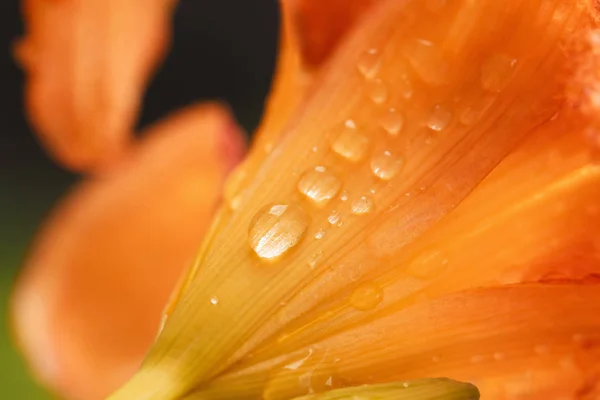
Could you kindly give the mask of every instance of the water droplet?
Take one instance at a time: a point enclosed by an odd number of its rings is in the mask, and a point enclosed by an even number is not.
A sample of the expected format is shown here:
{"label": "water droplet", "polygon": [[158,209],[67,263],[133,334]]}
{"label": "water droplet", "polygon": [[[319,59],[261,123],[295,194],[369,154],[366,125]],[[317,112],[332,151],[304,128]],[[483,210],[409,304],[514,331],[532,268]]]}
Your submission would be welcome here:
{"label": "water droplet", "polygon": [[342,226],[341,216],[339,212],[334,210],[328,217],[328,222],[332,225]]}
{"label": "water droplet", "polygon": [[315,233],[314,237],[318,240],[321,239],[326,235],[326,231],[324,229],[320,229]]}
{"label": "water droplet", "polygon": [[343,191],[340,196],[340,200],[343,201],[347,201],[349,196],[347,191]]}
{"label": "water droplet", "polygon": [[405,55],[411,66],[422,81],[429,85],[436,86],[443,84],[448,80],[448,65],[439,48],[433,42],[426,40],[417,38],[408,41],[405,45]]}
{"label": "water droplet", "polygon": [[224,189],[224,198],[228,206],[233,210],[237,209],[241,200],[241,189],[243,182],[247,176],[247,170],[242,166],[238,166],[229,176],[226,182]]}
{"label": "water droplet", "polygon": [[380,79],[375,79],[371,82],[370,82],[367,88],[368,94],[371,100],[376,104],[384,104],[388,97],[388,90],[384,82]]}
{"label": "water droplet", "polygon": [[276,205],[268,205],[259,210],[250,223],[249,232],[249,242],[251,247],[260,258],[266,260],[274,260],[282,255],[298,244],[303,237],[307,229],[310,222],[308,214],[300,207],[296,205],[274,204]]}
{"label": "water droplet", "polygon": [[481,84],[484,90],[494,92],[499,92],[506,88],[514,74],[517,60],[505,54],[495,54],[487,59],[481,66]]}
{"label": "water droplet", "polygon": [[242,195],[240,194],[231,199],[228,204],[231,210],[234,211],[238,209],[240,204],[241,204],[242,199]]}
{"label": "water droplet", "polygon": [[351,162],[356,162],[362,159],[368,147],[369,139],[359,132],[353,120],[347,120],[343,129],[340,134],[336,137],[334,139],[331,146],[333,151]]}
{"label": "water droplet", "polygon": [[400,78],[398,82],[394,85],[394,87],[402,97],[406,100],[410,99],[412,97],[413,93],[413,87],[409,78],[406,74],[405,74],[400,77]]}
{"label": "water droplet", "polygon": [[427,0],[426,3],[427,8],[432,12],[439,12],[444,8],[446,4],[446,0]]}
{"label": "water droplet", "polygon": [[378,53],[377,49],[371,48],[362,54],[359,59],[357,66],[359,72],[367,79],[371,79],[375,78],[379,70],[380,66],[380,57]]}
{"label": "water droplet", "polygon": [[470,360],[471,362],[471,363],[475,364],[480,363],[484,361],[485,357],[481,355],[474,355],[476,356],[472,356]]}
{"label": "water droplet", "polygon": [[349,303],[352,307],[360,311],[365,311],[373,309],[382,301],[383,297],[383,289],[377,284],[372,282],[368,282],[361,285],[355,289],[350,298]]}
{"label": "water droplet", "polygon": [[341,182],[336,175],[328,171],[325,167],[318,166],[305,172],[304,172],[298,182],[297,189],[315,204],[321,206],[325,204],[337,195],[341,187]]}
{"label": "water droplet", "polygon": [[380,152],[375,153],[372,158],[370,163],[371,169],[374,175],[383,180],[390,180],[399,172],[403,165],[403,160],[402,158],[391,153],[390,151],[385,150]]}
{"label": "water droplet", "polygon": [[397,112],[394,108],[390,108],[380,119],[380,124],[384,130],[386,130],[390,135],[395,136],[400,132],[402,128],[404,123],[404,119],[401,113]]}
{"label": "water droplet", "polygon": [[369,196],[363,196],[353,202],[352,205],[352,213],[356,215],[362,215],[368,213],[372,210],[373,206],[373,201],[371,197]]}
{"label": "water droplet", "polygon": [[311,269],[316,267],[318,264],[323,255],[323,251],[318,251],[309,258],[308,263]]}
{"label": "water droplet", "polygon": [[450,123],[452,119],[452,113],[442,106],[441,105],[437,105],[432,108],[427,122],[427,126],[431,129],[435,131],[441,131],[447,127]]}
{"label": "water droplet", "polygon": [[468,106],[461,112],[460,117],[460,122],[464,125],[468,126],[478,121],[490,107],[494,104],[496,97],[495,95],[486,95],[481,98],[475,103]]}
{"label": "water droplet", "polygon": [[425,252],[416,260],[408,265],[407,269],[407,273],[417,278],[424,279],[431,279],[441,274],[448,266],[448,259],[444,257],[440,251],[436,250],[430,250]]}
{"label": "water droplet", "polygon": [[216,305],[220,302],[219,301],[218,297],[214,296],[210,298],[210,300],[211,304]]}

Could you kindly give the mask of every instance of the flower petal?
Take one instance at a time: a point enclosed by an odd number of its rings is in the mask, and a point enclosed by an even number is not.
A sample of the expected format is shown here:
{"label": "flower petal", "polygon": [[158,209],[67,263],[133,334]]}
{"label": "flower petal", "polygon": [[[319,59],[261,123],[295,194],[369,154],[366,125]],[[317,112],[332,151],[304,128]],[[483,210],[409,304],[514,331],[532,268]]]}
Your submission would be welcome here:
{"label": "flower petal", "polygon": [[[285,399],[288,394],[306,390],[300,378],[310,372],[312,381],[341,381],[351,385],[381,383],[425,376],[444,376],[475,384],[481,392],[482,398],[491,400],[513,398],[525,400],[560,398],[594,399],[599,392],[600,362],[600,293],[598,285],[536,285],[477,289],[458,293],[406,308],[382,310],[368,322],[351,328],[323,342],[313,343],[292,355],[284,355],[269,362],[215,381],[204,393],[210,398],[236,397],[236,390],[250,398],[253,389],[255,396],[268,389],[272,399]],[[315,363],[301,362],[308,354],[315,359]]]}
{"label": "flower petal", "polygon": [[190,263],[218,202],[224,178],[242,155],[243,140],[227,112],[215,105],[200,105],[182,111],[150,129],[148,135],[128,157],[101,177],[85,182],[65,199],[39,234],[13,297],[14,327],[21,346],[32,367],[44,383],[69,399],[101,399],[135,372],[157,332],[162,309],[174,284],[184,267]]}
{"label": "flower petal", "polygon": [[316,278],[301,292],[280,309],[279,324],[284,316],[306,315],[288,324],[276,345],[269,341],[253,354],[252,362],[297,349],[304,344],[319,340],[356,323],[369,319],[375,310],[358,310],[352,303],[353,293],[366,283],[375,285],[385,292],[377,307],[402,307],[420,300],[463,289],[488,285],[549,280],[581,280],[600,275],[600,243],[593,233],[600,217],[597,205],[600,200],[600,167],[593,159],[590,147],[581,132],[584,121],[568,113],[564,113],[539,128],[527,141],[508,157],[455,209],[428,231],[408,245],[393,260],[395,267],[381,275],[377,270],[351,285],[327,281],[327,274]]}
{"label": "flower petal", "polygon": [[[261,164],[229,220],[211,236],[187,291],[182,295],[138,375],[110,399],[174,399],[222,374],[262,344],[269,345],[286,324],[300,315],[281,315],[282,305],[300,295],[311,300],[307,312],[327,296],[329,285],[348,287],[369,275],[377,277],[395,268],[395,257],[457,206],[514,149],[560,109],[564,99],[568,38],[590,26],[589,9],[580,3],[529,1],[453,1],[439,12],[433,12],[422,2],[387,1],[375,6],[348,37],[325,68],[310,99],[290,119],[278,144]],[[360,307],[377,306],[378,289],[365,288],[367,300]],[[322,287],[308,286],[318,278]]]}
{"label": "flower petal", "polygon": [[456,382],[446,379],[424,379],[418,380],[376,385],[365,385],[361,386],[335,390],[328,392],[300,397],[293,400],[356,400],[360,399],[417,400],[475,400],[479,399],[479,394],[477,389],[473,385]]}
{"label": "flower petal", "polygon": [[27,31],[27,35],[17,47],[17,54],[27,73],[26,93],[29,116],[42,141],[58,161],[72,169],[86,171],[102,167],[122,153],[127,145],[141,99],[143,89],[152,71],[162,56],[169,38],[167,26],[174,0],[95,0],[71,1],[25,0],[24,9]]}

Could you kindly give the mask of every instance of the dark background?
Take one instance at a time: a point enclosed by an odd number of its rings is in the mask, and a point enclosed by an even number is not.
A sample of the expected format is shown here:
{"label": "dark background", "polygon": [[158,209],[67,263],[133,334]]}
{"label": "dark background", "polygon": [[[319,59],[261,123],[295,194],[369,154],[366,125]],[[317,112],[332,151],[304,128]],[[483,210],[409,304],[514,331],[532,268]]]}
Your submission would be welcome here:
{"label": "dark background", "polygon": [[[174,41],[170,52],[148,89],[139,123],[140,128],[155,121],[170,111],[201,99],[223,99],[231,105],[240,123],[251,133],[260,119],[265,96],[268,91],[275,60],[275,51],[277,46],[278,18],[277,0],[180,0],[174,21]],[[28,243],[36,228],[52,206],[79,178],[55,166],[37,143],[24,118],[22,89],[24,77],[12,59],[10,53],[10,43],[23,33],[18,0],[2,0],[0,4],[0,318],[0,399],[38,400],[50,398],[32,383],[21,360],[10,344],[6,312],[9,291]]]}

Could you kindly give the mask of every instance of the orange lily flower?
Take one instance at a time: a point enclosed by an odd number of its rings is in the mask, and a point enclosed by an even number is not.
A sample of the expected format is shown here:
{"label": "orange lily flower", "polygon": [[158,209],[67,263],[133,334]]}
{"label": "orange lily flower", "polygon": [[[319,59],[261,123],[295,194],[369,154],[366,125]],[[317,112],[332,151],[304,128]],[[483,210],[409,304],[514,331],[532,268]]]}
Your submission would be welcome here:
{"label": "orange lily flower", "polygon": [[[225,204],[218,211],[195,261],[173,291],[157,336],[138,372],[108,399],[113,400],[204,399],[475,398],[478,393],[469,385],[442,380],[416,380],[438,376],[476,384],[484,400],[600,399],[600,244],[593,231],[600,218],[600,167],[597,162],[599,30],[594,0],[417,0],[341,1],[293,0],[283,2],[282,44],[276,80],[264,120],[247,158],[230,178],[224,190]],[[167,294],[174,281],[163,279],[167,264],[179,271],[185,260],[179,248],[148,277],[143,263],[125,258],[161,244],[164,235],[131,244],[122,252],[110,248],[97,260],[99,246],[112,240],[129,203],[147,200],[150,188],[160,187],[164,177],[145,164],[173,165],[179,159],[165,146],[145,158],[124,150],[116,161],[112,148],[87,144],[109,141],[127,130],[85,131],[98,115],[109,115],[126,125],[132,114],[109,102],[89,106],[94,112],[71,110],[44,120],[39,114],[44,102],[30,109],[43,134],[62,143],[55,155],[69,166],[110,166],[95,190],[106,194],[96,203],[76,196],[72,206],[82,217],[59,213],[40,238],[15,297],[16,328],[26,354],[38,369],[59,359],[64,377],[44,373],[47,383],[75,398],[100,398],[130,371],[149,342],[165,297],[147,289],[148,306],[123,311],[114,305],[99,309],[97,301],[111,295],[101,283],[117,284],[125,290],[143,276]],[[106,328],[106,321],[91,322],[79,311],[79,326],[58,334],[58,321],[36,315],[65,315],[81,295],[76,293],[61,303],[35,300],[60,298],[58,268],[77,290],[83,282],[96,291],[89,313],[119,314],[113,333],[124,340],[99,351],[66,349],[74,342],[94,343]],[[86,362],[129,368],[117,377],[95,376],[92,363],[84,381],[64,383]],[[155,49],[123,68],[138,74],[129,87],[134,94],[160,51]],[[188,219],[172,221],[173,242],[199,244]],[[74,63],[84,77],[107,77],[100,89],[112,95],[121,89],[108,72]],[[148,310],[148,329],[139,336],[147,341],[129,353],[135,337],[124,328],[135,323],[142,309]],[[138,225],[128,224],[126,238],[165,225],[141,212]],[[109,67],[118,62],[111,50],[119,30],[104,39],[109,53],[100,55]],[[187,202],[173,212],[182,218],[210,207]],[[229,161],[210,180],[217,185],[240,147],[228,145]],[[209,113],[198,122],[220,139],[225,123],[206,123]],[[53,18],[41,10],[39,19],[31,18],[31,32]],[[170,10],[163,1],[153,1],[150,13],[164,14]],[[181,120],[177,127],[166,125],[160,132],[184,130],[193,123]],[[101,208],[113,220],[109,226],[93,218]],[[39,76],[32,93],[57,78]],[[72,162],[79,149],[91,150],[85,162]],[[97,239],[84,243],[82,231],[96,230]],[[87,13],[64,13],[76,22],[84,21]],[[187,165],[167,179],[183,180]],[[163,32],[161,17],[148,30]],[[64,250],[59,246],[66,234],[74,236]],[[63,135],[81,135],[83,141],[65,139]],[[106,269],[118,260],[121,272]],[[86,280],[100,270],[104,279]],[[118,168],[128,163],[138,174]],[[180,205],[167,198],[160,206]]]}

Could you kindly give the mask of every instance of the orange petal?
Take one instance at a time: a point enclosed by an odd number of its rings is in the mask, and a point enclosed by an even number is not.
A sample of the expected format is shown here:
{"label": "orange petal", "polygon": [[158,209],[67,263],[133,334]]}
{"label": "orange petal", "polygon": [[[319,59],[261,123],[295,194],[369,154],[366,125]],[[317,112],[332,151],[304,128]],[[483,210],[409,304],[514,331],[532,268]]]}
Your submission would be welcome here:
{"label": "orange petal", "polygon": [[[457,207],[482,180],[510,153],[563,106],[568,59],[564,48],[575,33],[590,28],[589,10],[581,4],[557,2],[545,7],[546,1],[453,1],[435,13],[422,2],[401,2],[389,0],[372,9],[328,62],[308,102],[299,108],[284,129],[282,138],[261,164],[228,221],[211,236],[187,291],[182,295],[139,373],[110,399],[176,399],[243,362],[259,345],[268,346],[289,322],[300,316],[296,313],[286,314],[285,305],[297,296],[311,300],[307,313],[327,297],[329,285],[350,287],[368,276],[380,276],[396,267],[395,261],[405,248]],[[380,297],[376,289],[366,288],[367,296]],[[471,118],[460,118],[468,111],[475,111]],[[377,300],[360,305],[369,308]]]}
{"label": "orange petal", "polygon": [[295,109],[314,91],[311,87],[321,67],[332,54],[343,37],[378,0],[337,0],[324,2],[316,0],[282,0],[280,2],[282,13],[281,35],[277,65],[272,91],[267,102],[264,118],[255,136],[254,143],[248,158],[239,169],[237,176],[228,186],[226,197],[231,207],[236,208],[240,192],[254,174],[264,156],[270,152],[281,138],[282,130],[288,122]]}
{"label": "orange petal", "polygon": [[369,321],[322,342],[313,343],[295,353],[216,380],[204,394],[211,398],[237,398],[237,390],[248,398],[254,389],[254,396],[267,392],[270,399],[287,399],[290,395],[307,392],[306,383],[343,382],[347,385],[381,383],[426,376],[443,376],[475,384],[481,392],[481,398],[491,400],[596,399],[600,391],[600,294],[598,285],[526,285],[522,286],[478,289],[450,295],[403,309],[382,310]]}
{"label": "orange petal", "polygon": [[190,263],[213,214],[225,176],[242,157],[243,141],[228,113],[217,105],[200,105],[182,111],[151,129],[148,135],[128,157],[101,177],[85,182],[65,199],[40,233],[29,257],[13,298],[13,313],[17,337],[32,367],[43,382],[62,395],[74,399],[101,399],[124,381],[138,368],[142,358],[156,335],[162,309],[182,269]]}
{"label": "orange petal", "polygon": [[369,8],[379,0],[330,0],[325,2],[317,0],[282,0],[283,8],[288,7],[304,63],[309,69],[320,65],[329,57],[343,37],[358,20],[367,13]]}
{"label": "orange petal", "polygon": [[395,267],[382,275],[378,269],[350,285],[342,281],[332,281],[330,273],[316,278],[279,310],[281,315],[290,317],[307,314],[287,326],[276,346],[268,342],[252,357],[252,361],[296,349],[304,344],[329,336],[348,326],[370,318],[373,311],[357,309],[352,303],[354,288],[360,293],[360,285],[368,281],[386,293],[376,307],[403,307],[420,300],[463,289],[501,283],[513,283],[544,280],[583,280],[600,274],[600,243],[593,233],[600,222],[600,213],[597,205],[600,200],[600,166],[593,160],[589,145],[581,133],[586,121],[564,111],[560,116],[541,126],[527,141],[508,157],[453,211],[405,248],[390,261]]}
{"label": "orange petal", "polygon": [[99,168],[119,156],[126,146],[136,117],[144,87],[152,71],[161,57],[169,40],[168,21],[174,0],[93,0],[73,1],[25,0],[24,9],[27,33],[16,49],[16,55],[27,71],[27,107],[30,118],[43,143],[61,164],[78,171],[87,171]]}

